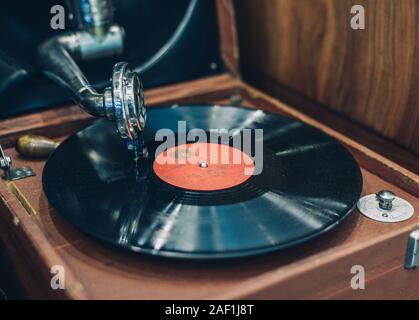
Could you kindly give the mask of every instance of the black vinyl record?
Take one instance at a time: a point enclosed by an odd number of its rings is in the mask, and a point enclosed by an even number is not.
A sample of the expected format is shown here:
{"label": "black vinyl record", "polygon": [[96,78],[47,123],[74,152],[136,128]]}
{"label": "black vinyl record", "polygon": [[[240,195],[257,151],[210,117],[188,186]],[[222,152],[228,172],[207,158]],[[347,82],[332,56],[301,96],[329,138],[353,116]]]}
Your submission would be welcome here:
{"label": "black vinyl record", "polygon": [[[259,110],[228,106],[174,106],[148,109],[148,120],[144,136],[149,149],[149,158],[139,163],[140,171],[136,172],[130,154],[117,133],[114,124],[105,120],[100,120],[64,141],[48,159],[43,172],[43,185],[46,196],[57,212],[85,233],[114,245],[136,251],[162,256],[184,258],[228,258],[253,255],[292,246],[317,236],[332,228],[351,212],[360,196],[362,179],[359,167],[349,152],[334,139],[317,129],[295,120]],[[236,186],[222,190],[208,191],[197,191],[180,188],[167,183],[158,177],[153,170],[154,153],[158,145],[154,140],[155,132],[164,127],[178,133],[178,121],[186,121],[186,132],[198,127],[206,131],[212,129],[263,129],[263,172]]]}

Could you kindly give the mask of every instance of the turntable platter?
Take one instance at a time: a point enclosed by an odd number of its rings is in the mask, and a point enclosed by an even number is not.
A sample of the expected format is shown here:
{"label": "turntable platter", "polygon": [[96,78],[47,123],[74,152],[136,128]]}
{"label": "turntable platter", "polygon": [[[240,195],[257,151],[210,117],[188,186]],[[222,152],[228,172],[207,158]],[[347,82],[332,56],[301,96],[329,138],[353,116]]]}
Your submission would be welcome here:
{"label": "turntable platter", "polygon": [[[331,229],[351,212],[360,196],[362,179],[359,167],[349,152],[335,140],[321,131],[296,120],[261,111],[240,107],[203,105],[153,108],[148,110],[148,121],[145,132],[145,139],[149,149],[149,159],[140,162],[140,174],[134,174],[135,168],[128,152],[114,128],[114,124],[104,120],[99,120],[89,127],[72,136],[60,145],[47,161],[43,174],[43,186],[47,198],[58,214],[89,235],[117,246],[140,252],[169,257],[186,258],[228,258],[258,254],[292,246],[317,236]],[[178,121],[186,121],[186,132],[198,127],[207,131],[211,129],[263,129],[263,169],[260,174],[244,178],[236,173],[237,167],[219,167],[206,171],[202,162],[197,161],[204,171],[185,165],[175,172],[158,166],[155,162],[155,154],[159,144],[155,142],[155,133],[162,128],[167,128],[179,134]],[[185,180],[185,172],[191,173]]]}

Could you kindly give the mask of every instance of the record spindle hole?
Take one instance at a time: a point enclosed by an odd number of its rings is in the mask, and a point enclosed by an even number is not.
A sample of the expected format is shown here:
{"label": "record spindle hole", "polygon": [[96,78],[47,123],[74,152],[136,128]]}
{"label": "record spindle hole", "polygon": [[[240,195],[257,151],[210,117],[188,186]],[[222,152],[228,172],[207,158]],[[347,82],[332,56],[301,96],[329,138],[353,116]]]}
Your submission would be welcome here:
{"label": "record spindle hole", "polygon": [[200,162],[199,165],[200,168],[208,168],[208,163],[206,162]]}

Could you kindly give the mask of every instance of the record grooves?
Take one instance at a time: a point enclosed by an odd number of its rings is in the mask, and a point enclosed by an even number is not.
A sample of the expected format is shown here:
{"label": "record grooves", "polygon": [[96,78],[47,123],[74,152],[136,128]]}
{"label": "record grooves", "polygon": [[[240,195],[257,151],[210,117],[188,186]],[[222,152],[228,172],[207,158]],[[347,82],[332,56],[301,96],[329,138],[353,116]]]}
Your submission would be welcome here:
{"label": "record grooves", "polygon": [[[253,255],[291,246],[314,237],[332,228],[351,212],[359,197],[362,185],[360,169],[348,151],[335,140],[318,130],[298,121],[258,110],[253,110],[240,107],[202,105],[153,108],[148,110],[148,121],[145,133],[150,157],[140,163],[140,177],[133,174],[132,160],[110,122],[100,120],[66,140],[49,158],[44,168],[43,179],[44,190],[50,203],[57,212],[85,233],[114,245],[135,251],[170,257],[187,258],[228,258]],[[168,128],[179,134],[177,121],[187,121],[186,133],[197,127],[208,131],[213,128],[233,129],[238,128],[263,129],[263,169],[260,175],[255,175],[232,187],[219,190],[192,190],[173,185],[158,176],[153,169],[154,153],[160,143],[154,141],[154,135],[161,128]]]}

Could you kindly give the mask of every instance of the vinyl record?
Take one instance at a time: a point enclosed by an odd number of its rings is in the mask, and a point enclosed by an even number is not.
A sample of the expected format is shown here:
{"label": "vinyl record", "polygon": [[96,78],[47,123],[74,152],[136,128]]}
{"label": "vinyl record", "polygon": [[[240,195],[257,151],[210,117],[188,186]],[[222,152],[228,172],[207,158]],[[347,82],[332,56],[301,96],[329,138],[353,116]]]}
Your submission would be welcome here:
{"label": "vinyl record", "polygon": [[[112,244],[135,251],[168,257],[191,258],[228,258],[258,254],[296,245],[331,229],[352,211],[360,195],[362,184],[360,169],[350,153],[334,139],[317,129],[295,120],[259,110],[227,106],[176,106],[148,109],[148,120],[144,136],[149,150],[149,157],[138,164],[140,170],[135,170],[134,163],[111,122],[100,120],[64,141],[49,158],[43,171],[43,185],[46,196],[57,212],[85,233]],[[163,154],[156,152],[161,142],[155,142],[155,133],[162,128],[170,129],[177,134],[177,147],[167,151],[179,156],[182,133],[198,128],[208,132],[212,129],[226,129],[241,134],[246,129],[263,129],[263,169],[260,174],[243,176],[238,166],[213,166],[198,161],[196,165],[182,165],[176,168],[158,165],[156,158]],[[245,153],[227,144],[224,151],[247,157]],[[186,121],[186,127],[180,129],[178,121]]]}

